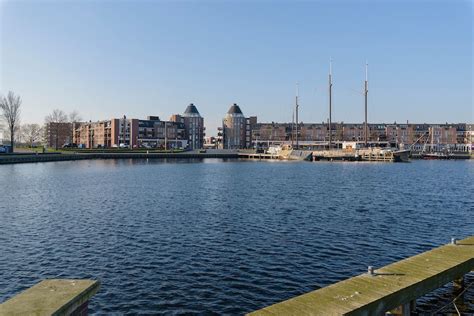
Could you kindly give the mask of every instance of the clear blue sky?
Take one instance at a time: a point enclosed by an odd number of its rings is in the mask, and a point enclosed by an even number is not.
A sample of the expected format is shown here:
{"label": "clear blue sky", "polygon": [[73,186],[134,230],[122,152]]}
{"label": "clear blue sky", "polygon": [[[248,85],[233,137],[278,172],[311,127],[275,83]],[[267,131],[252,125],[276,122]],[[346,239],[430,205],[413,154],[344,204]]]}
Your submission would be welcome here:
{"label": "clear blue sky", "polygon": [[23,97],[23,122],[42,122],[45,115],[57,107],[67,111],[78,110],[86,120],[106,119],[123,115],[140,119],[153,114],[167,119],[171,114],[183,112],[188,103],[194,102],[205,119],[208,135],[213,134],[230,105],[235,102],[240,105],[245,115],[257,115],[260,121],[290,121],[296,82],[300,84],[300,116],[303,122],[320,122],[327,119],[327,75],[329,58],[333,57],[334,95],[334,121],[359,122],[363,120],[363,85],[365,60],[369,61],[369,122],[444,122],[473,121],[473,38],[472,34],[473,6],[471,1],[314,1],[308,2],[274,1],[1,1],[1,43],[0,94],[12,90]]}

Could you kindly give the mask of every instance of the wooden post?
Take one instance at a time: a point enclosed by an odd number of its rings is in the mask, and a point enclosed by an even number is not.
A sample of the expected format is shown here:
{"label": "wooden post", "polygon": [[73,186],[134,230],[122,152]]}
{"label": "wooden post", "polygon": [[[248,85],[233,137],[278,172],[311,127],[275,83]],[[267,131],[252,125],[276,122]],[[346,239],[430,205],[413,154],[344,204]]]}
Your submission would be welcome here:
{"label": "wooden post", "polygon": [[411,302],[407,303],[401,306],[402,310],[402,314],[400,315],[405,316],[410,316],[411,314]]}
{"label": "wooden post", "polygon": [[405,316],[410,316],[412,311],[412,302],[408,302],[410,303],[406,303],[394,309],[393,309],[386,313],[384,313],[384,315],[388,315]]}
{"label": "wooden post", "polygon": [[455,291],[460,291],[464,290],[465,285],[464,282],[464,278],[463,276],[459,278],[454,280],[453,283]]}

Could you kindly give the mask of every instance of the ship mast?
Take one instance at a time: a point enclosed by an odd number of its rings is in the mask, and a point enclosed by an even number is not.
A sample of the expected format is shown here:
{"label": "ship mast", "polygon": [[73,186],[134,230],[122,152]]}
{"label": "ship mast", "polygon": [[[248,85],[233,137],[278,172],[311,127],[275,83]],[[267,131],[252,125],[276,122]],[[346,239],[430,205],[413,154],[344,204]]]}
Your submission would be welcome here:
{"label": "ship mast", "polygon": [[293,149],[294,139],[294,126],[295,112],[293,108],[292,115],[291,132],[291,146]]}
{"label": "ship mast", "polygon": [[299,146],[298,133],[298,129],[299,125],[298,121],[298,117],[299,103],[298,105],[299,90],[298,81],[296,84],[296,89],[295,106],[295,112],[296,130],[296,137],[295,135],[296,141],[296,148],[297,150]]}
{"label": "ship mast", "polygon": [[365,74],[365,85],[364,89],[365,107],[365,119],[364,130],[365,146],[367,149],[368,145],[368,129],[367,114],[368,106],[367,108],[368,98],[368,64],[366,61]]}
{"label": "ship mast", "polygon": [[331,149],[332,145],[332,59],[330,59],[329,70],[329,115],[329,122],[328,126],[329,132],[329,149]]}

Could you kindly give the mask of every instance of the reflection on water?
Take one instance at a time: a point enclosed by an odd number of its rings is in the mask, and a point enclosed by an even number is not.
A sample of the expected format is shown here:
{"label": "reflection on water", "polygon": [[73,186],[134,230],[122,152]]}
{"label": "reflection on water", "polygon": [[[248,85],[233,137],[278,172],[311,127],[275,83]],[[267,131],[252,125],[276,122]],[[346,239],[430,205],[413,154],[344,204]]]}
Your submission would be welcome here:
{"label": "reflection on water", "polygon": [[[231,160],[98,160],[0,166],[0,185],[2,196],[0,207],[0,302],[44,278],[99,278],[102,282],[101,290],[90,304],[95,313],[199,313],[242,314],[366,271],[368,264],[378,267],[448,242],[451,237],[463,238],[474,233],[474,202],[472,198],[474,174],[472,162],[433,161],[404,164],[367,163],[247,162]],[[432,312],[453,298],[449,286],[417,302],[419,311]],[[473,291],[468,291],[462,304],[467,312],[473,312]]]}

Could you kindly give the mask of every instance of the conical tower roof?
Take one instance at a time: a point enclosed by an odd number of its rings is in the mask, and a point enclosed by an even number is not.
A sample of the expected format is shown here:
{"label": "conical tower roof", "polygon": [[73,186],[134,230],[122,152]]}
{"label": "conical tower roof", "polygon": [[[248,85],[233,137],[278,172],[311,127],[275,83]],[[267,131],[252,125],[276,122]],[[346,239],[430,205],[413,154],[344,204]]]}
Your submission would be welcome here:
{"label": "conical tower roof", "polygon": [[243,114],[239,106],[235,103],[229,108],[229,109],[227,113],[227,114],[231,115],[234,114],[238,114],[243,115]]}
{"label": "conical tower roof", "polygon": [[187,106],[186,110],[185,110],[183,115],[184,117],[188,117],[195,116],[200,117],[200,114],[196,107],[192,102],[191,104]]}

